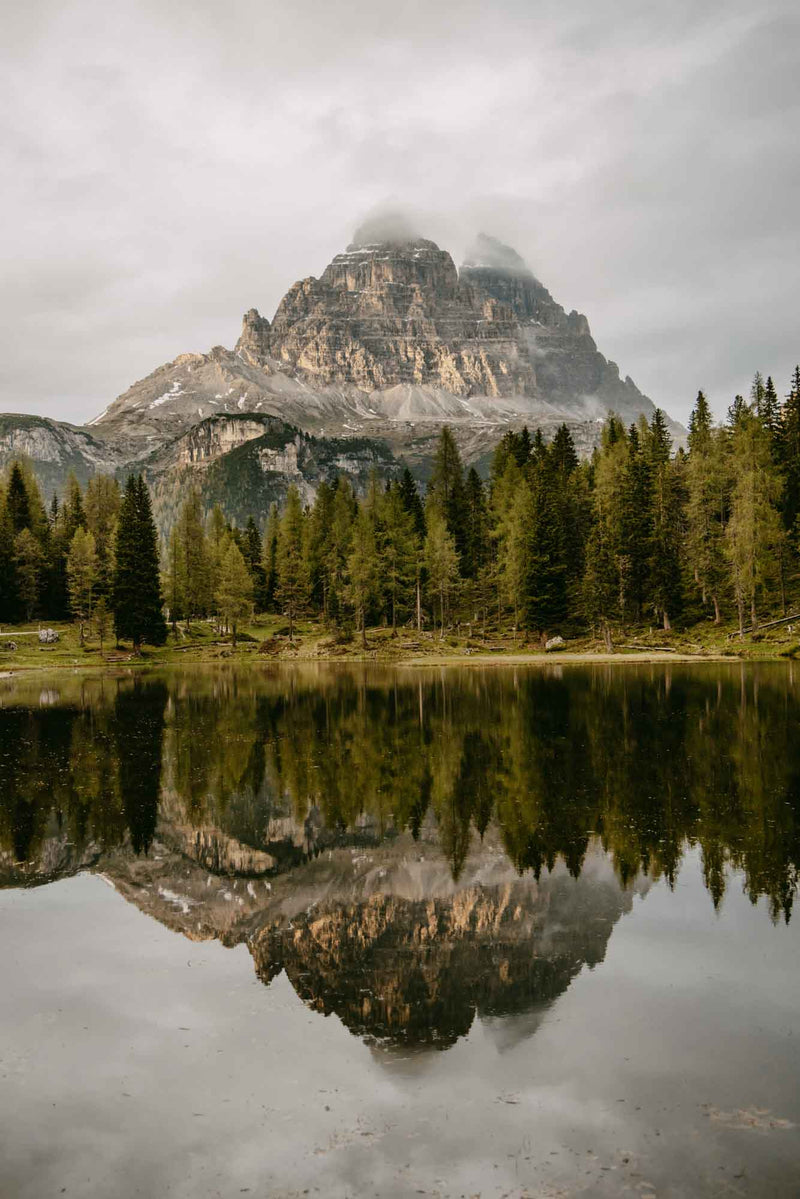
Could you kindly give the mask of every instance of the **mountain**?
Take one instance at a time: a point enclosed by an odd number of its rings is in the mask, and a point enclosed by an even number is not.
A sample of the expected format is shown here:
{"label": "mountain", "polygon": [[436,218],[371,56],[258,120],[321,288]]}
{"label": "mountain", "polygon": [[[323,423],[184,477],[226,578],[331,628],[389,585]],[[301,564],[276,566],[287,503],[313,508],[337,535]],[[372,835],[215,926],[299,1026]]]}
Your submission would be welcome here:
{"label": "mountain", "polygon": [[207,509],[218,503],[241,528],[252,514],[265,514],[274,500],[280,508],[292,483],[296,486],[304,502],[311,502],[321,481],[331,482],[342,473],[349,476],[357,490],[365,490],[373,471],[384,479],[397,474],[401,466],[382,443],[363,438],[316,438],[277,418],[256,413],[234,413],[207,417],[167,443],[140,463],[152,491],[157,521],[164,532],[170,527],[187,485],[198,485]]}
{"label": "mountain", "polygon": [[83,485],[96,473],[115,472],[119,463],[118,452],[105,441],[95,437],[87,430],[67,423],[32,415],[1,413],[0,418],[0,466],[17,457],[27,457],[34,463],[40,483],[48,496],[55,490],[60,490],[71,471]]}
{"label": "mountain", "polygon": [[[345,251],[336,255],[319,278],[309,277],[294,284],[281,301],[271,322],[254,308],[246,312],[237,346],[181,355],[126,390],[83,430],[38,418],[7,417],[0,429],[0,462],[21,450],[30,456],[47,487],[55,487],[71,468],[82,478],[102,469],[144,468],[160,495],[174,494],[175,484],[196,475],[204,490],[237,514],[247,504],[281,498],[291,475],[309,499],[333,466],[353,457],[357,484],[374,468],[389,474],[403,461],[424,481],[442,425],[451,425],[466,462],[486,471],[495,445],[507,429],[540,426],[547,437],[564,421],[570,426],[579,452],[587,455],[597,443],[601,421],[613,409],[628,423],[655,410],[652,402],[597,349],[585,316],[560,306],[512,248],[481,234],[459,270],[448,252],[410,230],[381,231],[373,225],[362,228]],[[300,438],[290,470],[262,438]],[[673,422],[672,432],[679,441],[686,432]],[[340,442],[357,438],[351,454]]]}

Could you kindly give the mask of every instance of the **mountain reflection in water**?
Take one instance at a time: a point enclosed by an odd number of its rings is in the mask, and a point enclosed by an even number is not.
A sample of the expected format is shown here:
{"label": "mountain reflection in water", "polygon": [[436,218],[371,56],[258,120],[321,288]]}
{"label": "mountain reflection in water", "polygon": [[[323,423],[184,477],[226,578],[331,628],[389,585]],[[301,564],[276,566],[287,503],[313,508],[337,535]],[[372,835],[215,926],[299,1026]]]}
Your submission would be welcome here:
{"label": "mountain reflection in water", "polygon": [[657,877],[674,880],[687,846],[699,845],[710,902],[721,903],[731,867],[742,872],[750,899],[766,896],[774,920],[790,919],[800,856],[800,750],[797,691],[792,666],[699,667],[476,669],[420,672],[316,667],[176,672],[125,677],[5,681],[0,696],[0,885],[33,885],[87,869],[102,872],[128,900],[189,938],[248,944],[258,976],[267,983],[283,970],[309,1007],[337,1014],[352,1032],[388,1044],[447,1046],[467,1032],[475,1015],[542,1011],[584,966],[602,961],[615,922]]}

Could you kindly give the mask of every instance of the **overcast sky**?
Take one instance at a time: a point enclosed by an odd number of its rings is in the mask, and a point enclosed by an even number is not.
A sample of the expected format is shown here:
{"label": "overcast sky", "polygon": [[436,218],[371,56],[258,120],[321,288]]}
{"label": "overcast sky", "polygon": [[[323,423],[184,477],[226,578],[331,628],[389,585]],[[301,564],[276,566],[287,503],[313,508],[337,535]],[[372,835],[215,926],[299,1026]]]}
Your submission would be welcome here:
{"label": "overcast sky", "polygon": [[701,385],[720,414],[757,369],[774,375],[781,394],[800,355],[800,18],[795,0],[663,0],[544,0],[350,0],[112,0],[30,0],[4,8],[0,71],[0,235],[2,251],[0,410],[36,412],[78,422],[91,418],[127,386],[178,354],[236,342],[242,313],[253,305],[269,317],[293,280],[321,272],[373,206],[408,206],[430,236],[458,257],[479,228],[513,244],[560,303],[587,313],[598,346],[657,403],[684,420]]}

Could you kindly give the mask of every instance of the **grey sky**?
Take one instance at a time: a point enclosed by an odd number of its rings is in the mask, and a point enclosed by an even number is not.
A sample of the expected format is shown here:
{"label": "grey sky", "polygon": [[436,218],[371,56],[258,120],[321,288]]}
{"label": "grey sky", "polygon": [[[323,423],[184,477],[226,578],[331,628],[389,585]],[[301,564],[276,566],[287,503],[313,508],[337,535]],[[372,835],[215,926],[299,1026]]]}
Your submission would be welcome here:
{"label": "grey sky", "polygon": [[478,228],[513,244],[561,303],[587,313],[599,347],[672,415],[685,419],[699,385],[720,414],[757,369],[773,374],[781,394],[800,355],[800,155],[800,16],[789,0],[701,0],[472,3],[468,0],[226,0],[29,2],[5,8],[0,80],[0,245],[2,252],[0,410],[37,412],[76,422],[90,418],[134,381],[180,352],[234,344],[243,312],[253,305],[269,317],[293,280],[322,270],[374,205],[408,206],[427,233],[457,258]]}

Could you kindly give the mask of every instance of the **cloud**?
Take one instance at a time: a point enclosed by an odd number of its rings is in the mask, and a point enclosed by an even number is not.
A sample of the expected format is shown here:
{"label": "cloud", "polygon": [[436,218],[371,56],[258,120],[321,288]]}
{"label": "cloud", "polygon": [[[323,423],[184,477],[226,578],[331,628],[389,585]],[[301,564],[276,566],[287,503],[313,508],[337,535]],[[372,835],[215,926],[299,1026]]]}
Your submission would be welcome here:
{"label": "cloud", "polygon": [[413,213],[413,227],[460,256],[480,229],[513,246],[561,304],[587,313],[600,348],[672,415],[685,418],[698,385],[707,388],[720,414],[757,368],[774,374],[783,389],[797,357],[796,286],[800,265],[797,219],[800,166],[796,152],[800,89],[794,60],[800,21],[787,0],[718,0],[645,7],[633,0],[476,3],[368,0],[293,3],[128,0],[112,6],[95,0],[35,1],[7,15],[0,78],[0,166],[3,170],[0,407],[86,420],[131,382],[180,352],[235,341],[242,312],[254,305],[270,315],[293,280],[321,272],[366,212],[388,206]]}

